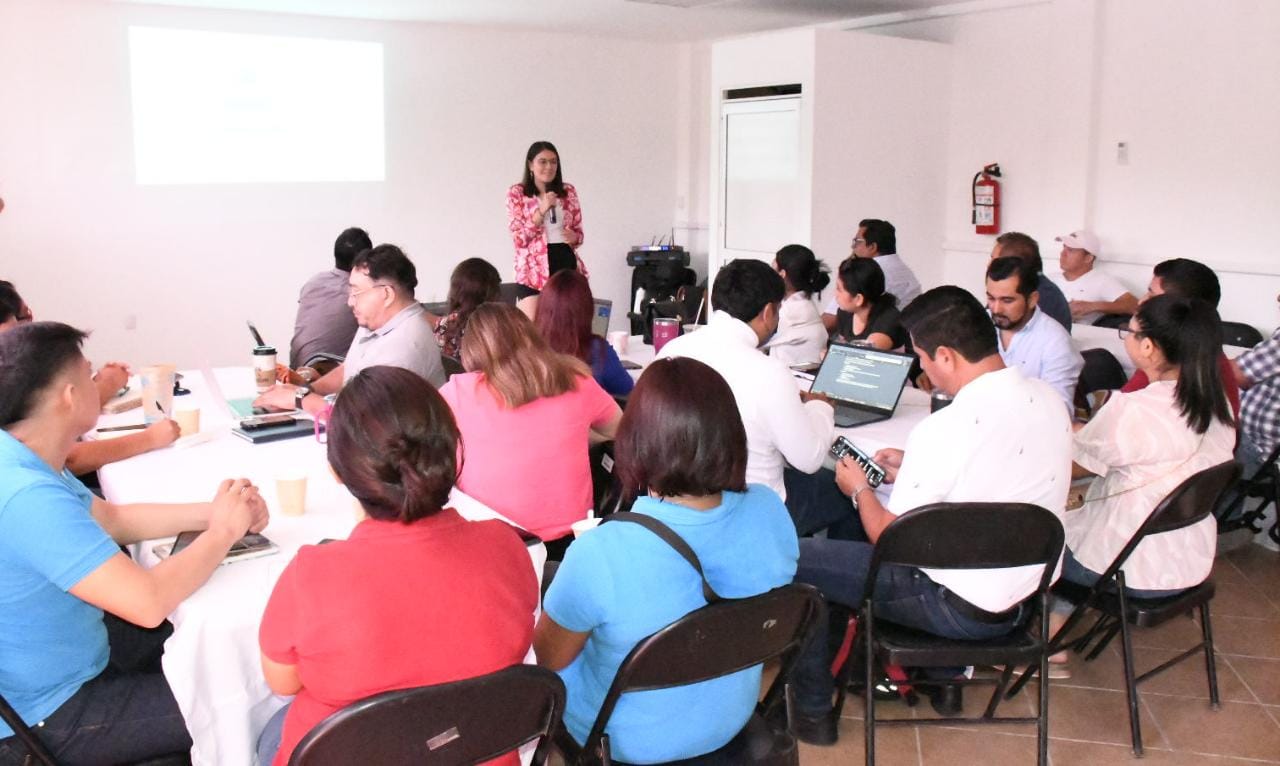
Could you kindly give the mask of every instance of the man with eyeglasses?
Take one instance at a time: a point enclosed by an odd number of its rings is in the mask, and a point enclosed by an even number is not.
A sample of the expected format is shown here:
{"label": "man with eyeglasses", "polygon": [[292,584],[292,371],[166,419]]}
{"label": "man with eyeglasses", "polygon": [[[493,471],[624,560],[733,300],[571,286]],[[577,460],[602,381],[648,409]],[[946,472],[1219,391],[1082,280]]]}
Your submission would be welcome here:
{"label": "man with eyeglasses", "polygon": [[[900,310],[922,293],[919,281],[911,270],[896,253],[896,229],[890,222],[878,219],[862,219],[852,244],[851,256],[858,258],[873,258],[885,275],[885,292],[897,297],[897,305]],[[824,310],[822,320],[829,333],[836,329],[838,305],[833,297]]]}
{"label": "man with eyeglasses", "polygon": [[347,304],[348,280],[354,259],[362,252],[373,247],[370,237],[363,229],[353,227],[344,230],[335,240],[333,268],[316,274],[309,279],[300,290],[294,332],[290,345],[290,365],[296,369],[323,354],[341,355],[348,349],[358,327]]}
{"label": "man with eyeglasses", "polygon": [[346,382],[367,367],[382,365],[399,367],[414,372],[436,387],[443,385],[445,377],[439,352],[430,324],[423,319],[423,309],[413,296],[417,283],[416,270],[412,262],[397,246],[384,244],[362,253],[354,260],[348,280],[348,303],[359,327],[342,364],[309,385],[294,371],[282,370],[282,382],[258,397],[253,406],[284,410],[301,409],[315,414],[326,407],[325,396],[337,393]]}

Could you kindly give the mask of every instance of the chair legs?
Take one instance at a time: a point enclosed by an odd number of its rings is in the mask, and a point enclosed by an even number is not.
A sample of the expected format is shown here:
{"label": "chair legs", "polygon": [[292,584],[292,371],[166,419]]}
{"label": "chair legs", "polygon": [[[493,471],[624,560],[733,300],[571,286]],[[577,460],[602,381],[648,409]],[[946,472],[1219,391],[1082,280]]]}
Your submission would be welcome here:
{"label": "chair legs", "polygon": [[1121,573],[1118,591],[1121,617],[1119,621],[1122,647],[1123,670],[1125,683],[1133,752],[1135,756],[1143,756],[1143,751],[1139,714],[1139,704],[1131,636],[1128,620],[1122,617],[1128,614],[1128,607]]}
{"label": "chair legs", "polygon": [[1204,649],[1207,679],[1208,680],[1211,708],[1215,710],[1220,709],[1220,703],[1216,669],[1209,605],[1206,603],[1201,605],[1199,609],[1204,645]]}
{"label": "chair legs", "polygon": [[873,645],[870,634],[874,619],[869,605],[865,612],[864,622],[868,632],[865,642],[864,656],[865,660],[864,707],[864,718],[865,762],[866,766],[875,766],[875,707],[874,692],[875,682]]}

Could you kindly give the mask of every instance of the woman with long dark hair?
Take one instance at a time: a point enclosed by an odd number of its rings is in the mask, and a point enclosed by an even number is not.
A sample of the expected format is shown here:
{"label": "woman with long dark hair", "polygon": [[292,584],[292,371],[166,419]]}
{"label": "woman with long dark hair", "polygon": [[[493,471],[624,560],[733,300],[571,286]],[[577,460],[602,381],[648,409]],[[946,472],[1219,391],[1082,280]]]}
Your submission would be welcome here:
{"label": "woman with long dark hair", "polygon": [[448,314],[434,319],[434,333],[442,355],[455,359],[459,358],[461,340],[471,313],[482,303],[498,300],[501,278],[495,266],[480,258],[469,258],[459,263],[452,272],[448,297]]}
{"label": "woman with long dark hair", "polygon": [[[795,526],[777,494],[763,485],[746,485],[747,444],[745,430],[728,384],[714,369],[694,359],[677,357],[655,361],[638,380],[616,437],[616,472],[628,493],[640,495],[631,510],[665,524],[695,552],[714,591],[724,598],[747,598],[793,581],[798,554]],[[698,573],[662,539],[638,525],[612,521],[585,533],[571,545],[547,592],[534,643],[539,664],[559,672],[567,688],[564,726],[582,744],[620,664],[637,642],[706,603]],[[663,763],[704,754],[722,747],[745,726],[759,695],[762,669],[758,666],[702,683],[622,696],[606,728],[614,758],[627,763]]]}
{"label": "woman with long dark hair", "polygon": [[[1093,419],[1076,433],[1074,450],[1075,476],[1098,475],[1090,485],[1081,509],[1067,513],[1065,523],[1068,551],[1062,576],[1070,581],[1092,585],[1159,502],[1181,482],[1196,472],[1231,459],[1236,432],[1216,359],[1221,350],[1221,329],[1217,311],[1204,302],[1165,294],[1147,299],[1120,334],[1135,366],[1147,374],[1151,382],[1146,389],[1113,395]],[[1163,595],[1197,585],[1209,575],[1216,550],[1216,520],[1211,516],[1192,526],[1144,539],[1125,564],[1126,586],[1138,596]]]}
{"label": "woman with long dark hair", "polygon": [[859,341],[881,350],[892,350],[906,347],[910,337],[900,322],[896,296],[886,291],[884,273],[874,259],[850,257],[840,265],[836,282],[837,324],[836,338],[847,341]]}
{"label": "woman with long dark hair", "polygon": [[583,240],[582,214],[577,192],[573,185],[564,183],[558,150],[548,141],[536,141],[527,150],[521,181],[508,189],[506,204],[510,231],[515,249],[515,281],[524,287],[527,295],[536,294],[553,274],[566,269],[588,273],[577,251]]}
{"label": "woman with long dark hair", "polygon": [[[523,661],[529,647],[538,600],[537,579],[521,539],[508,525],[499,521],[468,522],[446,505],[459,471],[459,432],[449,407],[433,387],[416,374],[400,368],[373,365],[346,383],[332,411],[327,440],[328,461],[334,473],[354,496],[365,516],[346,540],[302,547],[280,576],[266,607],[259,634],[263,670],[269,687],[280,695],[297,695],[265,728],[258,747],[260,763],[283,766],[302,737],[327,715],[356,700],[379,692],[454,681],[486,674]],[[515,753],[505,756],[499,763],[518,764]]]}
{"label": "woman with long dark hair", "polygon": [[807,246],[793,244],[782,247],[775,255],[774,268],[783,277],[785,286],[784,299],[780,307],[778,330],[768,345],[770,355],[789,365],[818,361],[826,347],[828,335],[813,299],[830,283],[830,276],[826,267]]}
{"label": "woman with long dark hair", "polygon": [[576,358],[588,364],[597,383],[613,396],[626,396],[632,389],[635,383],[615,352],[605,339],[593,333],[594,301],[587,278],[575,271],[566,270],[553,275],[546,283],[538,301],[535,318],[535,326],[553,350]]}

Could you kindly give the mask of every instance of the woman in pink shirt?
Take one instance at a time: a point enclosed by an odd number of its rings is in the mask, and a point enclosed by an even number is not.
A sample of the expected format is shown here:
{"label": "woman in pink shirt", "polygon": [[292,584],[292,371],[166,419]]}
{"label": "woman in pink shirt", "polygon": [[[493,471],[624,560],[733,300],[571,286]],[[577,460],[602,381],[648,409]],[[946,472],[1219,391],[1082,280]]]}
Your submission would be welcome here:
{"label": "woman in pink shirt", "polygon": [[463,464],[457,487],[548,542],[548,558],[559,561],[572,538],[570,524],[586,517],[593,504],[588,448],[591,442],[612,439],[622,414],[619,407],[594,379],[585,362],[551,350],[524,313],[506,304],[488,303],[475,309],[462,342],[461,360],[466,373],[453,376],[439,392],[452,409],[462,436]]}

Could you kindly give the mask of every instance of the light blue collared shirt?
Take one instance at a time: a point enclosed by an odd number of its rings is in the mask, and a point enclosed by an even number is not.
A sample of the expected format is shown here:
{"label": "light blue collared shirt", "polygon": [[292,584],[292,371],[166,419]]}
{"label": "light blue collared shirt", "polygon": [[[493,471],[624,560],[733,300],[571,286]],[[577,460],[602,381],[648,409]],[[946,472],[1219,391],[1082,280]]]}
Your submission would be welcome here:
{"label": "light blue collared shirt", "polygon": [[996,334],[1000,355],[1007,366],[1016,366],[1028,377],[1037,378],[1049,384],[1062,398],[1070,413],[1074,411],[1074,394],[1076,385],[1083,366],[1083,358],[1075,349],[1067,332],[1059,323],[1037,308],[1027,324],[1015,333],[1009,347],[1005,347],[999,329]]}

